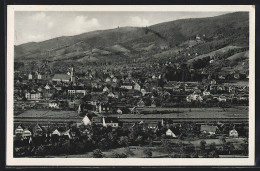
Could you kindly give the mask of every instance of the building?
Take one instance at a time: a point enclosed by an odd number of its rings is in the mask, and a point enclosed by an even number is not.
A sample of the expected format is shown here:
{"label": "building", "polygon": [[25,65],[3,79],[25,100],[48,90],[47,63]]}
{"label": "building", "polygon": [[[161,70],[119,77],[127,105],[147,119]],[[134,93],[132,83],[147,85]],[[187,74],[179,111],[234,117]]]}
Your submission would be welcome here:
{"label": "building", "polygon": [[137,83],[135,83],[134,88],[134,90],[136,90],[140,91],[141,90],[141,86]]}
{"label": "building", "polygon": [[15,130],[15,135],[22,135],[23,132],[25,128],[24,127],[21,123],[20,126],[19,124]]}
{"label": "building", "polygon": [[117,83],[118,81],[118,80],[115,76],[112,80],[112,82]]}
{"label": "building", "polygon": [[98,113],[105,113],[110,112],[111,109],[109,105],[104,103],[99,103],[101,104],[98,104],[96,108]]}
{"label": "building", "polygon": [[218,99],[219,102],[226,102],[227,98],[223,95],[220,95]]}
{"label": "building", "polygon": [[70,96],[75,95],[80,95],[85,96],[86,94],[86,89],[85,91],[84,87],[78,86],[72,86],[68,88],[68,93]]}
{"label": "building", "polygon": [[89,118],[87,117],[89,116],[85,116],[82,121],[83,125],[88,126],[86,125],[91,125],[91,122]]}
{"label": "building", "polygon": [[109,77],[107,77],[105,81],[105,82],[110,83],[111,82],[111,78]]}
{"label": "building", "polygon": [[32,74],[30,72],[28,75],[28,80],[32,80]]}
{"label": "building", "polygon": [[145,105],[144,101],[141,99],[137,102],[137,106],[140,107],[144,107]]}
{"label": "building", "polygon": [[53,136],[57,135],[55,136],[61,136],[61,132],[57,129],[56,129],[50,134]]}
{"label": "building", "polygon": [[103,92],[107,92],[109,89],[106,87],[104,87],[103,90]]}
{"label": "building", "polygon": [[31,131],[27,129],[24,129],[23,134],[22,132],[22,137],[25,139],[29,139],[32,135]]}
{"label": "building", "polygon": [[68,82],[73,81],[71,79],[71,75],[63,74],[55,74],[53,78],[52,79],[53,82]]}
{"label": "building", "polygon": [[51,101],[49,104],[49,108],[55,109],[59,109],[59,103],[55,101]]}
{"label": "building", "polygon": [[37,123],[33,129],[33,136],[36,137],[43,136],[44,132],[43,128]]}
{"label": "building", "polygon": [[133,87],[131,83],[125,83],[121,85],[120,88],[131,90]]}
{"label": "building", "polygon": [[215,85],[216,83],[216,81],[214,79],[210,81],[211,86],[212,85]]}
{"label": "building", "polygon": [[166,136],[175,137],[173,138],[178,137],[171,131],[173,130],[169,129],[166,131]]}
{"label": "building", "polygon": [[234,129],[233,129],[229,131],[229,136],[232,137],[238,137],[238,132]]}
{"label": "building", "polygon": [[29,91],[25,93],[25,98],[28,100],[38,100],[42,98],[42,93],[34,90],[30,91]]}
{"label": "building", "polygon": [[116,114],[122,114],[122,111],[119,107],[116,112],[118,113]]}
{"label": "building", "polygon": [[205,125],[201,125],[201,130],[200,128],[201,133],[210,134],[210,135],[214,135],[216,132],[217,127],[215,126]]}

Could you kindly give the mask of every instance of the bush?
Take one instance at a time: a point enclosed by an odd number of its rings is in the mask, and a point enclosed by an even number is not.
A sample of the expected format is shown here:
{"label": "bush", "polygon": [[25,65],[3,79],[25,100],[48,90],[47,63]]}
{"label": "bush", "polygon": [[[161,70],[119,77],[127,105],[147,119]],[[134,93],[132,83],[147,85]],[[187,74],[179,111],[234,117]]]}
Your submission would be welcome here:
{"label": "bush", "polygon": [[112,158],[127,158],[128,157],[126,153],[122,153],[120,154],[116,152],[114,152],[112,156]]}
{"label": "bush", "polygon": [[132,150],[128,147],[128,149],[127,147],[125,153],[129,156],[133,156],[134,154]]}
{"label": "bush", "polygon": [[145,148],[143,152],[147,158],[151,158],[152,156],[152,150],[150,148],[146,148],[146,150]]}
{"label": "bush", "polygon": [[128,145],[128,143],[129,141],[127,136],[121,136],[118,142],[118,144],[122,147],[127,147]]}
{"label": "bush", "polygon": [[93,151],[92,157],[95,158],[103,158],[104,156],[104,155],[100,149],[97,149]]}

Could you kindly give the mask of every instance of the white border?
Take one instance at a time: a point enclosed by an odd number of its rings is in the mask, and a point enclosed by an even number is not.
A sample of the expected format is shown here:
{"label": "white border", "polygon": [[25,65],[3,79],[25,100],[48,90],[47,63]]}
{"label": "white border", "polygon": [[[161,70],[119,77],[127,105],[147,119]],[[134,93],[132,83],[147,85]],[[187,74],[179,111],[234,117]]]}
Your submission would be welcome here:
{"label": "white border", "polygon": [[[124,6],[120,5],[112,6],[110,5],[106,6],[104,5],[100,6],[94,5],[84,6],[78,5],[74,6],[62,5],[64,6],[44,5],[12,5],[7,7],[7,83],[7,108],[6,121],[7,125],[6,148],[6,165],[9,166],[251,166],[255,164],[255,153],[255,10],[254,6],[248,5],[180,5],[176,6],[170,5],[157,6],[153,5],[145,5],[140,6],[134,5]],[[212,159],[200,158],[197,159],[193,158],[167,158],[159,159],[139,158],[111,159],[103,158],[99,159],[89,158],[13,158],[13,80],[14,48],[14,11],[191,11],[195,12],[210,11],[218,11],[222,12],[227,11],[249,11],[250,31],[249,38],[250,40],[249,47],[249,79],[249,96],[250,94],[249,105],[249,158],[216,158]]]}

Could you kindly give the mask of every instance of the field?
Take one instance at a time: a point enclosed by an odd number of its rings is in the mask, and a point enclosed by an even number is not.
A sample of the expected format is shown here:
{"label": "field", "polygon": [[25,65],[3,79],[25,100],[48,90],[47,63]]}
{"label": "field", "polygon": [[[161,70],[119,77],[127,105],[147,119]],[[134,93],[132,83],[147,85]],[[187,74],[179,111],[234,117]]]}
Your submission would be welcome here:
{"label": "field", "polygon": [[200,55],[189,60],[188,61],[188,62],[192,62],[199,59],[203,59],[204,57],[211,56],[211,57],[219,53],[224,53],[231,49],[235,49],[240,47],[234,46],[226,46],[226,47],[219,49],[215,51],[213,51],[209,53],[201,55]]}
{"label": "field", "polygon": [[33,110],[27,110],[25,111],[19,115],[17,116],[20,117],[29,117],[46,118],[83,118],[81,117],[80,117],[78,113],[74,111],[61,111],[55,110],[57,111],[53,110],[37,110],[31,109]]}
{"label": "field", "polygon": [[[152,152],[152,157],[157,158],[167,158],[168,156],[168,154],[164,152],[162,147],[158,146],[151,147],[147,147],[143,146],[144,147],[138,146],[131,146],[129,147],[132,152],[132,155],[129,155],[128,158],[143,158],[145,157],[144,150],[149,148]],[[92,152],[88,152],[84,154],[66,155],[52,156],[48,156],[46,157],[53,158],[57,157],[66,158],[92,158]],[[105,151],[101,152],[105,155],[105,158],[109,158],[113,157],[113,154],[116,153],[120,154],[125,153],[126,153],[127,149],[125,148],[115,148],[117,149],[112,149]],[[173,143],[177,143],[181,142],[185,144],[192,143],[194,146],[196,150],[200,150],[200,144],[201,138],[200,140],[188,141],[184,141],[176,139],[172,139],[171,142]],[[237,147],[244,141],[244,138],[230,138],[225,140],[228,142],[232,142],[236,148]],[[205,139],[206,143],[206,147],[209,148],[209,145],[214,142],[217,145],[215,146],[219,146],[223,143],[218,139]],[[220,156],[225,159],[226,155],[225,155]],[[246,156],[239,156],[242,157],[248,157]],[[232,156],[235,157],[239,157],[237,156]],[[174,153],[175,152],[171,153],[174,154]]]}
{"label": "field", "polygon": [[162,110],[171,110],[178,111],[178,109],[180,113],[159,114],[154,114],[138,115],[128,114],[120,115],[120,118],[125,118],[129,117],[134,118],[159,118],[157,117],[164,118],[248,118],[248,107],[238,107],[236,108],[229,108],[225,109],[225,111],[221,108],[179,108],[181,109],[175,108],[142,108],[141,110],[155,110],[159,111]]}
{"label": "field", "polygon": [[[172,119],[175,123],[182,122],[195,122],[197,123],[222,121],[223,122],[234,122],[239,123],[244,122],[248,122],[249,115],[248,114],[248,107],[236,107],[231,108],[226,108],[225,110],[221,108],[180,108],[179,113],[155,114],[125,114],[121,115],[115,114],[110,114],[106,116],[118,117],[119,121],[126,122],[138,122],[142,121],[155,122],[161,121],[161,119]],[[32,110],[34,109],[25,111],[17,116],[14,117],[14,123],[33,122],[38,123],[48,122],[61,123],[70,121],[77,122],[81,122],[82,118],[84,118],[74,111],[63,111],[41,110]],[[156,111],[169,110],[178,111],[178,109],[174,108],[142,108],[142,110],[158,110]]]}

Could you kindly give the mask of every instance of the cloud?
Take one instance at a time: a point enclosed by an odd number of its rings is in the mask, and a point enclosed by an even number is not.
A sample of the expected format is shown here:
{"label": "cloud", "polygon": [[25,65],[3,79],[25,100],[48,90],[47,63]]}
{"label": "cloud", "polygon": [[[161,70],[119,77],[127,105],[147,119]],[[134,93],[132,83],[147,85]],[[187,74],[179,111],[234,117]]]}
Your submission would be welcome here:
{"label": "cloud", "polygon": [[46,14],[43,12],[40,12],[36,13],[33,15],[31,17],[32,20],[37,20],[35,21],[40,20],[41,20],[46,18]]}
{"label": "cloud", "polygon": [[140,26],[141,27],[150,25],[149,19],[148,21],[147,19],[136,16],[131,16],[130,19],[131,25],[134,26]]}
{"label": "cloud", "polygon": [[54,25],[54,23],[52,22],[50,22],[47,24],[48,28],[52,28]]}
{"label": "cloud", "polygon": [[98,28],[100,25],[99,21],[97,20],[99,19],[93,18],[89,19],[88,16],[80,15],[74,18],[72,23],[69,23],[68,30],[68,34],[72,35],[74,34],[78,34],[86,32],[91,31],[98,29]]}
{"label": "cloud", "polygon": [[44,36],[40,34],[35,35],[31,34],[29,34],[28,36],[27,34],[26,40],[27,38],[28,42],[36,42],[41,41],[45,39],[45,36]]}

